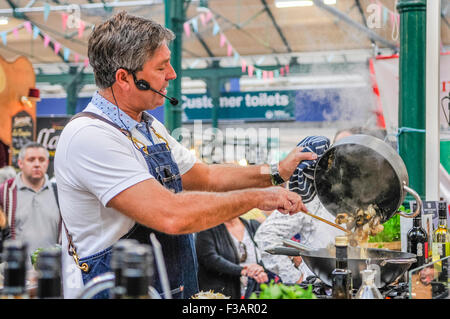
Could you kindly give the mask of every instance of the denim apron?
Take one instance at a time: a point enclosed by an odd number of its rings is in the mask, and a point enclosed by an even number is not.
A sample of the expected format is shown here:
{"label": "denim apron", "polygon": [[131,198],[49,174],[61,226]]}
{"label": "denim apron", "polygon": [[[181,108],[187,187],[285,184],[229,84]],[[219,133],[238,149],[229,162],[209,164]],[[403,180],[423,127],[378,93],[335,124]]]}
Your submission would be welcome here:
{"label": "denim apron", "polygon": [[[170,235],[159,232],[138,223],[136,223],[128,233],[121,238],[136,239],[139,243],[150,244],[150,234],[154,233],[162,247],[170,286],[172,291],[172,297],[178,299],[189,298],[194,294],[198,292],[197,269],[198,268],[194,240],[192,234],[182,235]],[[175,193],[182,192],[182,186],[181,178],[178,166],[174,160],[171,152],[166,143],[161,143],[155,144],[150,133],[150,128],[152,117],[144,112],[143,117],[146,123],[145,125],[138,125],[138,130],[150,140],[151,145],[137,147],[144,157],[151,175],[155,177],[161,185]],[[82,276],[84,285],[95,277],[111,270],[110,264],[112,252],[112,245],[106,249],[95,254],[84,258],[79,258],[79,264],[87,263],[88,267],[88,272],[82,271]],[[94,113],[86,112],[80,112],[76,117],[83,116],[94,117],[110,124],[124,132],[118,125]],[[156,275],[153,281],[153,286],[160,294],[163,290],[157,271],[155,271]],[[94,296],[95,299],[104,298],[109,298],[109,291],[106,290]],[[157,270],[156,262],[153,269]]]}

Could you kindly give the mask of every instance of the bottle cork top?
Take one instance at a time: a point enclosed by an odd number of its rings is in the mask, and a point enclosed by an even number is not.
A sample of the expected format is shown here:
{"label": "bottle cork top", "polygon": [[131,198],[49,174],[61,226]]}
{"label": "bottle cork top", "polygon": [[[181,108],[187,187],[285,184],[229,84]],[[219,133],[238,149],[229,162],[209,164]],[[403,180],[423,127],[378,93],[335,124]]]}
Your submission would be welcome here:
{"label": "bottle cork top", "polygon": [[338,246],[348,246],[348,237],[346,236],[336,236],[335,239],[335,245]]}

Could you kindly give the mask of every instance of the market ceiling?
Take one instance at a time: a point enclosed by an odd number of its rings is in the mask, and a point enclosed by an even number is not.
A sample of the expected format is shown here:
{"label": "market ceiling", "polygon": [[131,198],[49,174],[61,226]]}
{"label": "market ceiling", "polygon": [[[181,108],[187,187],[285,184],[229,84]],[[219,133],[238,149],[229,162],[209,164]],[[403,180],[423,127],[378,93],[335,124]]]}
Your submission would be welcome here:
{"label": "market ceiling", "polygon": [[[399,29],[394,0],[311,0],[308,6],[281,8],[278,0],[199,0],[185,2],[186,12],[186,22],[183,34],[183,68],[192,68],[209,65],[211,61],[220,61],[221,65],[232,66],[240,66],[243,56],[251,63],[260,64],[269,63],[286,64],[294,57],[301,59],[309,54],[321,52],[325,62],[340,58],[346,61],[352,56],[344,52],[354,52],[359,50],[374,51],[395,52],[399,45]],[[163,0],[23,0],[0,0],[0,56],[10,61],[20,55],[26,56],[34,65],[67,64],[83,64],[87,55],[87,41],[93,27],[118,11],[125,10],[133,14],[153,19],[165,25],[165,8]],[[447,50],[450,46],[450,0],[442,0],[441,29],[442,49]],[[336,4],[322,4],[329,1]]]}

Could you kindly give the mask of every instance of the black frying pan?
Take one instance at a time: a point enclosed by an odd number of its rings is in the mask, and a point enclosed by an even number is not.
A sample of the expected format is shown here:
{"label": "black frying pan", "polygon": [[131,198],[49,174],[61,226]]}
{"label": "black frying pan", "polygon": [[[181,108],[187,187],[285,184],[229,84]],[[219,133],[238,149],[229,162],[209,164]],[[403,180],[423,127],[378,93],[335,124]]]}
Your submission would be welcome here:
{"label": "black frying pan", "polygon": [[[368,268],[377,270],[377,278],[376,282],[379,289],[393,282],[406,272],[416,260],[416,255],[402,252],[383,249],[352,247],[348,247],[348,269],[352,271],[353,287],[357,290],[361,285],[362,281],[360,271]],[[317,276],[326,284],[331,286],[331,272],[335,269],[336,263],[335,253],[334,249],[323,248],[309,251],[301,249],[289,247],[275,247],[266,250],[268,253],[281,255],[296,256],[301,256],[303,260],[311,271]]]}

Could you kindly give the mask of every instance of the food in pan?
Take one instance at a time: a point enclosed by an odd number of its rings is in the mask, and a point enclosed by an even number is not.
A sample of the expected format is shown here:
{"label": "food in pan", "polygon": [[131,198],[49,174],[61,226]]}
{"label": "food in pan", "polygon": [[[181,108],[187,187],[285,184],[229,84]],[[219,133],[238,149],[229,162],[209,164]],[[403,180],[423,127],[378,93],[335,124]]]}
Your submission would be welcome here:
{"label": "food in pan", "polygon": [[349,242],[351,246],[360,246],[360,244],[368,242],[369,236],[374,236],[379,233],[384,229],[380,222],[380,217],[376,213],[376,205],[371,204],[365,209],[358,209],[353,217],[347,213],[341,213],[336,216],[335,222],[338,224],[343,224],[345,223],[348,230],[354,230],[349,236]]}

